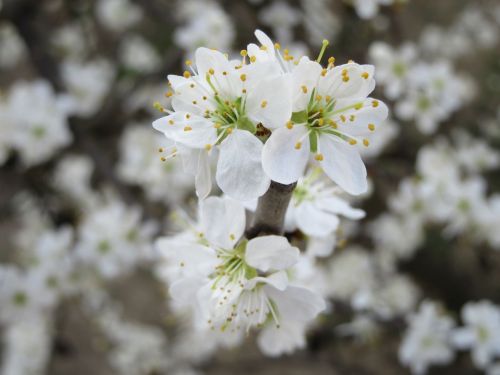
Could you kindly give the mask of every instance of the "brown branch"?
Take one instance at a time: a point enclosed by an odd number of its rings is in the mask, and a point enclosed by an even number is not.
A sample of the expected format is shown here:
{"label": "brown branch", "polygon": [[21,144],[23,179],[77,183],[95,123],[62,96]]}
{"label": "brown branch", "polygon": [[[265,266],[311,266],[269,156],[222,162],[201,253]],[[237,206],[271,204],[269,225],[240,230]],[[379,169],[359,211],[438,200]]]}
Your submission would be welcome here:
{"label": "brown branch", "polygon": [[259,198],[257,208],[254,217],[252,225],[246,232],[246,237],[250,239],[258,236],[274,234],[279,235],[283,234],[283,227],[285,215],[296,183],[284,185],[271,180],[271,184],[267,192]]}

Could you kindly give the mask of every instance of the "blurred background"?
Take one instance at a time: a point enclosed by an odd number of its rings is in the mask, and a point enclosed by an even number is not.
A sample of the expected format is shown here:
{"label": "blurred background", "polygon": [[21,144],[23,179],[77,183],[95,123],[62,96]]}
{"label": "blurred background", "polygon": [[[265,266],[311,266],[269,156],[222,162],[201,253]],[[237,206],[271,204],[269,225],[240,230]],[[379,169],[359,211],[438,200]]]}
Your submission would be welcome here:
{"label": "blurred background", "polygon": [[[500,3],[495,0],[252,0],[0,0],[0,367],[3,375],[44,374],[385,374],[500,374]],[[184,172],[179,159],[161,161],[158,151],[166,142],[150,125],[160,115],[153,103],[169,108],[167,74],[182,74],[197,47],[204,46],[224,51],[236,59],[248,43],[255,42],[254,29],[261,29],[295,56],[317,57],[323,38],[331,41],[325,56],[334,56],[339,65],[351,60],[375,65],[377,86],[374,95],[390,107],[390,119],[377,131],[369,148],[363,150],[371,187],[369,193],[350,202],[366,211],[366,217],[358,221],[344,219],[329,240],[327,251],[311,250],[313,241],[298,230],[288,235],[291,240],[308,242],[307,252],[315,270],[310,282],[329,300],[329,308],[310,329],[303,349],[278,358],[267,357],[258,350],[253,333],[237,346],[197,333],[188,317],[169,305],[168,286],[162,275],[164,265],[152,245],[158,236],[175,233],[195,211],[194,177]]]}

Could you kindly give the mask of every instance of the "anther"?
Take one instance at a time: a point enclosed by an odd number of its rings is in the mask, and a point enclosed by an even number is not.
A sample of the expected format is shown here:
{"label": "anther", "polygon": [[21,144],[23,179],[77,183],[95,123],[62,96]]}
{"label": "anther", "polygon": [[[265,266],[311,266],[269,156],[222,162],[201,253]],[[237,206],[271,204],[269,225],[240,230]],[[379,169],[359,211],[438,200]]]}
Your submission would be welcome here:
{"label": "anther", "polygon": [[185,78],[189,78],[191,77],[191,73],[188,71],[184,71],[183,75]]}
{"label": "anther", "polygon": [[265,108],[267,106],[268,102],[265,100],[264,99],[261,103],[261,108]]}
{"label": "anther", "polygon": [[323,161],[324,159],[323,155],[320,153],[319,153],[315,155],[315,160],[319,161]]}

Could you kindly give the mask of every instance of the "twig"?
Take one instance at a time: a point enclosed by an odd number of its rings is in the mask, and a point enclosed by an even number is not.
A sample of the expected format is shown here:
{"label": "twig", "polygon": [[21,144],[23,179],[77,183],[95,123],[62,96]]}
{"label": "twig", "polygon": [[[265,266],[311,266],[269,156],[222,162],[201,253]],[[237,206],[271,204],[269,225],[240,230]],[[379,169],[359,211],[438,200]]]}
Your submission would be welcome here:
{"label": "twig", "polygon": [[259,236],[272,234],[283,235],[283,227],[285,215],[296,183],[285,185],[272,181],[268,190],[264,195],[259,198],[257,208],[252,225],[248,230],[246,234],[247,238],[253,238]]}

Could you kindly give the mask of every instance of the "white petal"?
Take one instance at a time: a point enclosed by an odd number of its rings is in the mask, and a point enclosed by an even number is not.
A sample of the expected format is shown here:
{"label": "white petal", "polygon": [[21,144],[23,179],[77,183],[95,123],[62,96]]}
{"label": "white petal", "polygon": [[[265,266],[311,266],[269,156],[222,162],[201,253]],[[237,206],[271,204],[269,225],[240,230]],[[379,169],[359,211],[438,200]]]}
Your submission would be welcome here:
{"label": "white petal", "polygon": [[321,199],[317,202],[318,206],[323,207],[327,211],[344,216],[350,219],[357,220],[365,217],[365,212],[360,209],[352,208],[347,201],[344,200],[337,197],[330,197]]}
{"label": "white petal", "polygon": [[306,322],[313,319],[322,311],[326,308],[325,300],[318,294],[306,288],[294,286],[288,286],[285,291],[280,291],[269,286],[265,286],[264,288],[269,297],[276,303],[280,315],[284,320],[291,321]]}
{"label": "white petal", "polygon": [[[212,83],[216,88],[221,97],[230,100],[234,100],[240,93],[233,85],[239,83],[235,75],[231,73],[235,70],[225,55],[218,51],[202,47],[196,50],[195,56],[199,77],[202,80],[206,80],[207,73],[209,75]],[[210,74],[211,69],[213,69],[214,74]]]}
{"label": "white petal", "polygon": [[264,272],[271,270],[283,270],[291,267],[298,261],[299,251],[296,247],[292,247],[285,237],[272,235],[270,236],[264,236],[255,238],[249,241],[246,248],[245,257],[246,263]]}
{"label": "white petal", "polygon": [[212,186],[211,170],[210,165],[209,155],[207,151],[203,150],[199,150],[197,170],[195,177],[195,181],[196,193],[199,199],[205,199],[209,194],[211,190]]}
{"label": "white petal", "polygon": [[452,332],[451,339],[454,346],[460,349],[465,349],[469,348],[474,344],[476,337],[474,331],[468,328],[458,328]]}
{"label": "white petal", "polygon": [[200,221],[205,235],[209,242],[224,249],[232,249],[234,245],[244,233],[246,220],[244,207],[238,202],[234,200],[217,197],[209,197],[200,203]]}
{"label": "white petal", "polygon": [[193,276],[206,276],[212,273],[218,261],[214,250],[206,246],[194,243],[187,242],[179,239],[160,238],[156,243],[156,247],[161,254],[170,265],[177,266],[178,270],[182,275]]}
{"label": "white petal", "polygon": [[279,290],[282,291],[286,289],[288,285],[288,277],[286,271],[278,271],[266,277],[255,277],[249,280],[245,285],[244,289],[249,290],[253,289],[258,283],[262,283],[270,285]]}
{"label": "white petal", "polygon": [[262,123],[266,128],[275,129],[283,126],[290,120],[292,113],[292,104],[290,80],[288,75],[282,75],[267,79],[261,80],[248,94],[246,101],[246,110],[248,115],[251,120],[257,123]]}
{"label": "white petal", "polygon": [[169,293],[172,298],[183,305],[192,305],[193,301],[196,297],[198,291],[203,285],[203,279],[198,277],[187,277],[189,278],[184,278],[177,281],[172,284],[169,289]]}
{"label": "white petal", "polygon": [[270,324],[266,325],[257,338],[257,342],[260,349],[264,354],[272,357],[276,357],[285,354],[292,354],[297,349],[304,348],[306,344],[305,335],[305,326],[299,322],[285,322],[279,321],[279,328],[274,324]]}
{"label": "white petal", "polygon": [[220,154],[217,166],[216,179],[218,185],[224,193],[234,199],[244,201],[254,199],[264,194],[269,187],[270,181],[262,169],[262,163],[261,158],[263,145],[259,139],[247,131],[236,130],[222,142],[220,149]]}
{"label": "white petal", "polygon": [[[307,130],[304,126],[296,125],[291,129],[284,127],[274,131],[264,145],[262,156],[262,162],[264,170],[271,179],[282,184],[290,184],[296,181],[302,176],[310,154],[309,138],[306,134]],[[296,145],[300,139],[301,147],[297,150]]]}
{"label": "white petal", "polygon": [[321,208],[319,208],[312,204],[305,202],[295,208],[295,220],[298,228],[307,235],[312,236],[323,237],[329,235],[337,229],[339,224],[339,219],[337,215],[325,211]]}
{"label": "white petal", "polygon": [[254,33],[257,39],[261,44],[262,45],[266,47],[266,51],[269,55],[274,57],[275,53],[274,48],[274,44],[270,38],[265,33],[260,30],[256,30],[255,33]]}
{"label": "white petal", "polygon": [[209,74],[210,69],[214,69],[214,72],[220,73],[223,71],[230,71],[231,66],[226,56],[222,53],[218,51],[203,47],[201,47],[196,50],[195,55],[196,67],[199,75],[203,80],[207,74]]}
{"label": "white petal", "polygon": [[315,257],[327,257],[331,255],[335,249],[336,241],[336,235],[333,233],[328,236],[324,237],[311,237],[308,242],[306,252],[308,256]]}
{"label": "white petal", "polygon": [[367,174],[365,166],[355,146],[353,146],[341,140],[337,140],[333,136],[321,135],[319,141],[320,146],[324,159],[320,164],[327,175],[338,185],[349,194],[358,195],[367,191]]}
{"label": "white petal", "polygon": [[314,88],[316,87],[319,78],[322,71],[321,65],[318,62],[302,59],[292,73],[292,85],[293,107],[293,112],[299,112],[306,109]]}
{"label": "white petal", "polygon": [[[388,115],[388,108],[383,102],[369,98],[360,100],[356,99],[341,99],[336,103],[335,110],[339,112],[331,118],[337,123],[338,131],[355,137],[360,136],[366,136],[374,134],[368,127],[369,124],[373,124],[377,127],[384,122]],[[351,107],[356,104],[363,104],[360,109],[351,108],[344,111],[341,109]],[[377,107],[373,107],[372,103],[378,102]],[[346,121],[345,122],[340,119],[342,115]]]}
{"label": "white petal", "polygon": [[[364,71],[360,65],[353,63],[348,63],[329,70],[327,74],[319,79],[318,90],[317,94],[319,94],[324,97],[328,95],[337,100],[343,98],[364,98],[363,94],[367,91],[366,88],[367,82],[361,75]],[[342,73],[345,69],[349,77],[349,81],[344,81],[344,77]]]}
{"label": "white petal", "polygon": [[176,112],[168,116],[159,119],[153,122],[153,127],[163,133],[168,138],[189,147],[196,148],[203,148],[208,144],[212,144],[216,141],[217,133],[211,121],[199,116],[194,115],[184,112]]}

